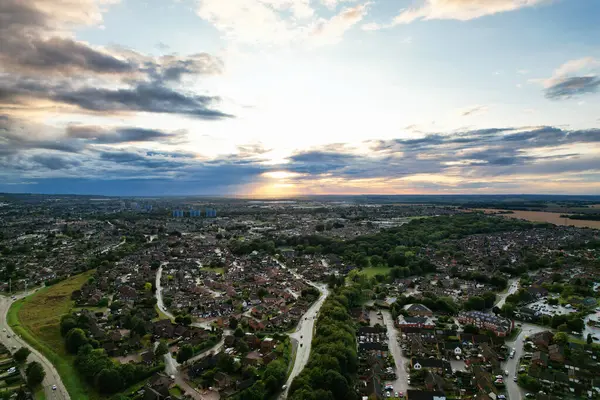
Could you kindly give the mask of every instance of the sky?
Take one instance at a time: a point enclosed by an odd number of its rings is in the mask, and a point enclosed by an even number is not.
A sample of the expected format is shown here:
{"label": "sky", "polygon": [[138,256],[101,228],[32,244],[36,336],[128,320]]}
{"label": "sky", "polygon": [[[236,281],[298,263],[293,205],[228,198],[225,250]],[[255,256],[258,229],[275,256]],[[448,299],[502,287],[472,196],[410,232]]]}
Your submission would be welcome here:
{"label": "sky", "polygon": [[1,0],[0,13],[0,192],[92,194],[135,196],[180,195],[208,195],[282,197],[311,194],[489,194],[501,193],[600,194],[600,1],[587,0]]}

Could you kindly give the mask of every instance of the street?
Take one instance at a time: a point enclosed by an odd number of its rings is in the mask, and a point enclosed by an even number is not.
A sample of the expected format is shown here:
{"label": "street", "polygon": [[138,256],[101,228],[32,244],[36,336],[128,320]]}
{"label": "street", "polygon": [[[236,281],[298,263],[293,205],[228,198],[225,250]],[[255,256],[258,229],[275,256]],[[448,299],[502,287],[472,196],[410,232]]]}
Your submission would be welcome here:
{"label": "street", "polygon": [[396,373],[397,377],[393,384],[395,392],[401,392],[405,394],[409,387],[408,382],[409,373],[405,370],[405,366],[410,360],[402,355],[401,345],[398,342],[398,332],[394,325],[394,321],[389,311],[385,310],[382,310],[383,320],[388,332],[389,345],[389,349],[394,359],[396,366]]}
{"label": "street", "polygon": [[298,343],[296,350],[294,365],[286,383],[287,387],[280,396],[279,399],[286,399],[288,393],[289,387],[294,379],[304,368],[308,361],[310,353],[315,321],[318,313],[325,300],[330,293],[326,285],[320,285],[309,282],[307,283],[317,288],[322,292],[319,298],[302,317],[294,333],[290,334],[290,338]]}
{"label": "street", "polygon": [[513,278],[515,279],[510,279],[508,283],[508,289],[504,292],[497,295],[498,299],[495,305],[495,307],[502,308],[504,304],[506,299],[508,296],[517,292],[519,285],[519,279]]}
{"label": "street", "polygon": [[514,358],[509,358],[502,365],[503,370],[508,370],[509,375],[505,381],[506,389],[509,400],[517,400],[525,398],[526,391],[520,388],[517,383],[512,380],[517,375],[520,357],[523,355],[523,350],[525,338],[539,332],[549,330],[548,328],[541,326],[523,323],[521,328],[522,330],[514,341],[506,342],[506,345],[515,349],[515,354]]}
{"label": "street", "polygon": [[[36,350],[19,337],[15,335],[11,328],[7,325],[7,313],[13,301],[10,297],[0,296],[0,314],[2,317],[0,325],[2,332],[0,336],[0,341],[13,353],[21,347],[26,347],[30,349],[31,353],[28,358],[27,362],[37,361],[43,366],[46,375],[42,383],[45,393],[46,399],[59,400],[69,400],[70,398],[62,382],[58,373],[52,364]],[[25,297],[34,291],[17,295],[17,299]],[[56,385],[57,389],[52,391],[53,385]]]}
{"label": "street", "polygon": [[174,319],[174,317],[167,309],[164,305],[162,295],[161,278],[163,267],[166,263],[160,265],[157,271],[155,283],[155,287],[156,291],[155,292],[157,300],[157,306],[161,312],[171,319]]}

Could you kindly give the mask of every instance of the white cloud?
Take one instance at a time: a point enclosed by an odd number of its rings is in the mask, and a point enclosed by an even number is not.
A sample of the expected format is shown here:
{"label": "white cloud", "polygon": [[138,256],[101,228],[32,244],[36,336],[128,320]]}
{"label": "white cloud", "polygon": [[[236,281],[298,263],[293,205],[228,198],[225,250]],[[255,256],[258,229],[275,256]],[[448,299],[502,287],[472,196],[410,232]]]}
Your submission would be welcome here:
{"label": "white cloud", "polygon": [[545,89],[550,88],[562,82],[571,77],[596,77],[600,72],[600,61],[592,57],[585,57],[580,59],[570,60],[563,64],[554,71],[552,76],[548,78],[540,78],[530,79],[529,82],[541,84]]}
{"label": "white cloud", "polygon": [[[224,33],[227,39],[238,43],[253,44],[282,45],[297,42],[308,42],[313,45],[322,45],[338,43],[344,33],[363,18],[367,11],[368,2],[349,8],[344,9],[328,19],[317,16],[310,0],[238,0],[234,1],[214,0],[198,0],[197,14],[203,19],[211,23],[220,31]],[[321,0],[322,5],[334,10],[341,2],[352,2],[356,0]]]}
{"label": "white cloud", "polygon": [[376,24],[374,23],[363,25],[362,29],[367,30],[377,30],[390,28],[400,24],[410,23],[419,20],[451,19],[465,21],[499,13],[513,11],[521,8],[530,7],[550,1],[548,0],[421,0],[420,6],[402,9],[398,15],[389,24]]}
{"label": "white cloud", "polygon": [[339,43],[346,31],[362,20],[366,14],[368,4],[363,4],[355,7],[345,9],[341,12],[328,20],[322,19],[317,23],[311,33],[311,38],[310,43],[314,45],[327,45]]}
{"label": "white cloud", "polygon": [[403,10],[394,20],[395,24],[408,23],[421,19],[427,20],[440,19],[470,20],[493,14],[511,11],[540,4],[548,1],[546,0],[424,0],[424,2],[420,7],[407,9]]}

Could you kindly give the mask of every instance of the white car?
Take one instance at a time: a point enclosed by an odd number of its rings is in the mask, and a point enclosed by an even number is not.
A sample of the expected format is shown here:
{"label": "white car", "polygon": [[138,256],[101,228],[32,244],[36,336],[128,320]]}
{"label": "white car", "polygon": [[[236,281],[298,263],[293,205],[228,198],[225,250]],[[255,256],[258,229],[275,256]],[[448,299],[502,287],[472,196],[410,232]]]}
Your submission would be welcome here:
{"label": "white car", "polygon": [[52,390],[56,390],[57,388],[57,386],[56,385],[52,385]]}

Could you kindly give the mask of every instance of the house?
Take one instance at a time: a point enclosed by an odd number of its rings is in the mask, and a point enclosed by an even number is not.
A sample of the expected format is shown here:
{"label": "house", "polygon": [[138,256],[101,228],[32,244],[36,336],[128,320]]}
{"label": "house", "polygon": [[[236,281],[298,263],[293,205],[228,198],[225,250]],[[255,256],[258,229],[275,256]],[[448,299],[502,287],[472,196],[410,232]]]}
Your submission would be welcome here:
{"label": "house", "polygon": [[533,335],[528,339],[533,342],[537,347],[548,348],[554,336],[553,332],[547,331],[542,331],[544,332],[539,332]]}
{"label": "house", "polygon": [[404,328],[416,328],[431,329],[435,328],[435,324],[431,318],[427,317],[406,317],[400,314],[396,322],[397,327],[401,330]]}
{"label": "house", "polygon": [[418,371],[424,368],[437,373],[443,376],[452,374],[452,369],[450,363],[446,361],[440,359],[430,358],[417,358],[413,357],[411,360],[411,368]]}
{"label": "house", "polygon": [[254,351],[249,353],[244,357],[243,364],[246,365],[257,365],[261,363],[262,361],[262,355],[256,351]]}
{"label": "house", "polygon": [[408,389],[406,395],[406,399],[409,400],[446,400],[446,395],[442,392],[425,391],[417,390],[412,390]]}
{"label": "house", "polygon": [[422,304],[416,303],[414,304],[408,304],[403,307],[403,309],[407,312],[409,316],[431,317],[433,316],[433,312],[429,308]]}
{"label": "house", "polygon": [[564,350],[560,345],[556,344],[555,344],[548,347],[549,353],[549,358],[551,361],[563,364],[565,360],[564,351]]}
{"label": "house", "polygon": [[503,337],[507,336],[511,332],[514,327],[514,322],[504,318],[478,311],[468,311],[459,313],[458,320],[461,324],[470,324],[482,329],[492,331],[496,336]]}
{"label": "house", "polygon": [[267,353],[273,350],[276,344],[276,342],[272,339],[274,338],[264,338],[262,342],[261,341],[260,349],[262,353]]}
{"label": "house", "polygon": [[155,358],[154,352],[150,351],[148,351],[141,354],[142,362],[144,362],[146,364],[151,364],[154,362]]}
{"label": "house", "polygon": [[544,367],[548,366],[548,362],[549,356],[548,358],[548,353],[540,351],[536,351],[533,355],[531,359],[531,363],[534,364]]}
{"label": "house", "polygon": [[214,380],[220,390],[225,389],[231,386],[232,384],[232,379],[228,374],[218,371],[214,376]]}

